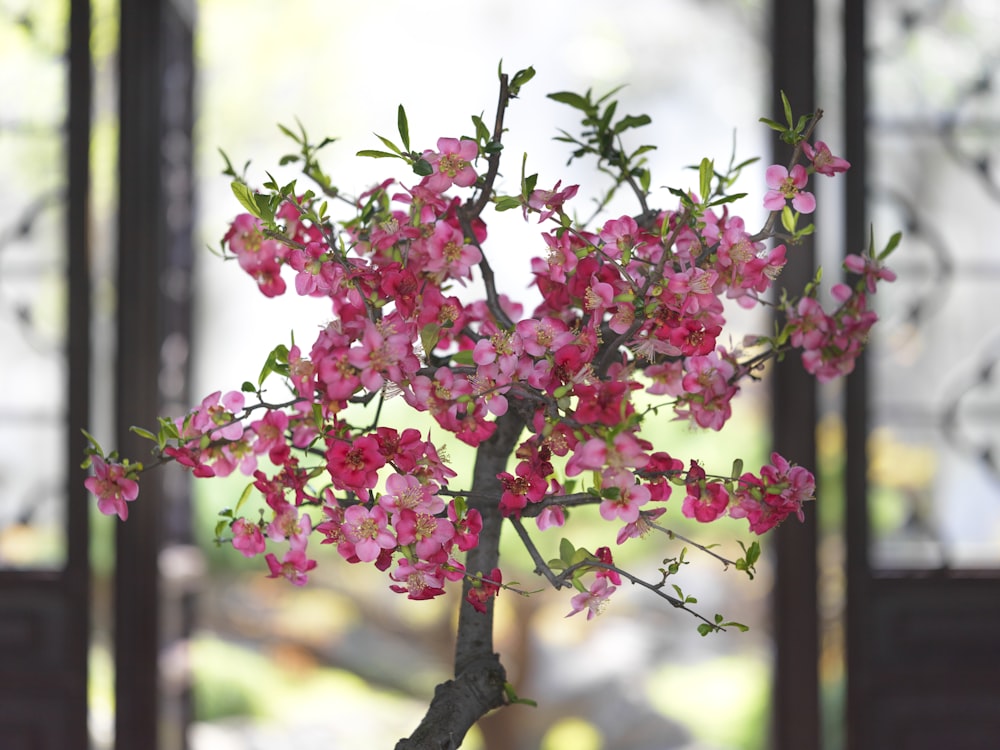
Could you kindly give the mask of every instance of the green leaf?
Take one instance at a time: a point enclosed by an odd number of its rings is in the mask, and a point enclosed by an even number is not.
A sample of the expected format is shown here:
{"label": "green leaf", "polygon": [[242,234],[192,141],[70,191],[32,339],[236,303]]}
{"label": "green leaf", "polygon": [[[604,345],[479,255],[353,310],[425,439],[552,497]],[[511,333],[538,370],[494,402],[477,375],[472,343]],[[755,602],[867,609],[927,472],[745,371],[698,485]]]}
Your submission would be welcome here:
{"label": "green leaf", "polygon": [[398,108],[397,119],[398,131],[400,136],[404,151],[409,151],[410,149],[408,123],[405,111],[403,105],[399,104]]}
{"label": "green leaf", "polygon": [[255,194],[243,181],[234,180],[231,184],[232,191],[240,203],[246,210],[257,218],[261,218],[255,198]]}
{"label": "green leaf", "polygon": [[288,348],[281,343],[273,349],[269,355],[262,369],[258,379],[258,387],[262,385],[267,376],[273,372],[286,377],[289,375],[288,362]]}
{"label": "green leaf", "polygon": [[784,125],[774,120],[764,117],[759,118],[759,122],[765,124],[772,129],[780,132],[784,132],[786,128]]}
{"label": "green leaf", "polygon": [[734,460],[731,473],[731,477],[733,480],[737,480],[743,472],[743,466],[744,464],[742,459],[738,458]]}
{"label": "green leaf", "polygon": [[473,115],[471,119],[473,123],[477,140],[481,143],[485,144],[489,142],[490,138],[490,132],[489,130],[480,116]]}
{"label": "green leaf", "polygon": [[886,259],[896,248],[899,244],[902,238],[902,232],[895,232],[889,240],[884,250],[880,252],[877,258],[880,261]]}
{"label": "green leaf", "polygon": [[781,217],[782,225],[789,233],[796,233],[797,216],[787,204],[782,209]]}
{"label": "green leaf", "polygon": [[522,200],[520,197],[510,196],[501,196],[495,200],[494,206],[496,211],[500,212],[518,208],[522,205]]}
{"label": "green leaf", "polygon": [[420,158],[414,162],[413,167],[414,173],[421,177],[431,175],[433,172],[433,167],[425,158]]}
{"label": "green leaf", "polygon": [[[242,180],[242,176],[236,173],[228,156],[220,147],[218,150],[225,163],[225,168],[223,171],[223,175],[233,178],[235,180]],[[244,166],[244,174],[249,165],[249,160]]]}
{"label": "green leaf", "polygon": [[378,151],[372,148],[365,148],[358,152],[355,156],[368,156],[374,159],[395,159],[399,158],[399,154],[391,154],[386,151]]}
{"label": "green leaf", "polygon": [[533,67],[529,67],[518,71],[510,81],[508,88],[511,97],[517,97],[522,86],[530,81],[535,75],[535,71]]}
{"label": "green leaf", "polygon": [[[279,123],[277,126],[281,132],[294,141],[300,144],[304,144],[304,139],[300,139],[299,135],[295,133],[287,127]],[[301,128],[301,122],[300,124],[300,130]]]}
{"label": "green leaf", "polygon": [[702,623],[697,626],[697,630],[702,637],[706,636],[712,632],[714,632],[717,628],[711,624],[707,623]]}
{"label": "green leaf", "polygon": [[258,212],[255,215],[265,221],[269,222],[274,220],[275,212],[275,207],[272,202],[272,196],[255,193],[254,197]]}
{"label": "green leaf", "polygon": [[746,197],[747,193],[739,193],[720,197],[705,205],[707,207],[711,207],[731,203]]}
{"label": "green leaf", "polygon": [[398,155],[402,155],[402,151],[390,140],[376,133],[376,135],[388,149]]}
{"label": "green leaf", "polygon": [[707,158],[703,158],[699,167],[699,194],[702,200],[707,200],[711,192],[711,182],[714,171],[713,162]]}
{"label": "green leaf", "polygon": [[548,98],[558,102],[566,104],[572,107],[587,113],[594,111],[594,106],[589,101],[589,99],[571,92],[563,91],[565,92],[557,92],[548,94]]}
{"label": "green leaf", "polygon": [[375,158],[399,158],[397,154],[377,150],[365,149],[357,152],[356,155],[359,156]]}
{"label": "green leaf", "polygon": [[649,193],[651,182],[651,172],[647,169],[638,170],[639,174],[640,185],[644,193]]}
{"label": "green leaf", "polygon": [[152,441],[156,443],[158,439],[156,435],[145,429],[135,426],[131,426],[130,431],[137,435],[141,437]]}
{"label": "green leaf", "polygon": [[639,116],[627,115],[616,123],[613,129],[614,134],[619,134],[628,129],[641,127],[650,124],[652,121],[650,116],[644,114]]}
{"label": "green leaf", "polygon": [[233,512],[234,514],[238,514],[241,508],[249,498],[254,488],[255,484],[251,481],[244,489],[237,503]]}
{"label": "green leaf", "polygon": [[509,704],[522,704],[537,707],[537,702],[533,700],[518,697],[511,683],[505,681],[504,686],[504,690],[506,698]]}
{"label": "green leaf", "polygon": [[441,326],[436,323],[430,323],[421,328],[420,335],[421,344],[424,350],[425,356],[430,357],[440,338]]}
{"label": "green leaf", "polygon": [[784,91],[781,91],[780,94],[783,105],[784,112],[789,129],[794,127],[794,120],[791,105]]}
{"label": "green leaf", "polygon": [[465,350],[461,350],[452,354],[450,358],[452,363],[465,366],[470,366],[475,364],[473,359],[474,353],[472,349],[467,349]]}
{"label": "green leaf", "polygon": [[560,558],[568,565],[570,564],[576,551],[575,546],[567,538],[562,538],[560,542]]}
{"label": "green leaf", "polygon": [[99,443],[90,433],[83,429],[81,429],[81,433],[85,436],[98,455],[104,456],[104,453]]}

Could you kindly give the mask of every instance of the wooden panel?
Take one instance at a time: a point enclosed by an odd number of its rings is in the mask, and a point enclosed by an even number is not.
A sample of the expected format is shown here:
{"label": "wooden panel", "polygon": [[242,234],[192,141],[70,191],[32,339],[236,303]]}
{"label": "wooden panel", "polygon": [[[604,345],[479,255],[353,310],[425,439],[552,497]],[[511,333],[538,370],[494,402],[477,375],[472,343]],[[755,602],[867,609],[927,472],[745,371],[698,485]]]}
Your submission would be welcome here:
{"label": "wooden panel", "polygon": [[864,636],[854,642],[856,671],[855,685],[858,692],[852,719],[858,749],[928,750],[942,748],[953,750],[985,750],[1000,747],[1000,583],[992,577],[914,576],[903,578],[875,578],[869,581]]}
{"label": "wooden panel", "polygon": [[86,747],[86,687],[85,656],[77,653],[80,619],[74,613],[64,581],[57,574],[22,572],[0,575],[0,685],[0,745],[5,750],[63,750]]}
{"label": "wooden panel", "polygon": [[0,675],[13,675],[19,673],[38,673],[57,669],[66,661],[68,637],[65,629],[76,624],[75,618],[68,618],[66,601],[61,587],[51,585],[42,587],[35,584],[32,589],[24,586],[6,587],[0,605]]}

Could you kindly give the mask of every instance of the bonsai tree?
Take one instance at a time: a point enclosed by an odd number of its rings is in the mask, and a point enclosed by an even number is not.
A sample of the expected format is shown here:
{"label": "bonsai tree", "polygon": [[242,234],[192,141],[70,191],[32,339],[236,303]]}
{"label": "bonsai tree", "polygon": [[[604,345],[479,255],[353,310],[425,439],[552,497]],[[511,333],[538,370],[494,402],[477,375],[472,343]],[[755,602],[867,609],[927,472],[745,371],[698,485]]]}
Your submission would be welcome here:
{"label": "bonsai tree", "polygon": [[[669,206],[654,205],[646,154],[654,147],[626,142],[650,117],[619,114],[614,94],[551,93],[582,116],[579,134],[559,133],[573,160],[589,159],[600,181],[596,209],[584,217],[571,210],[579,185],[539,185],[524,156],[515,192],[498,188],[507,108],[535,73],[531,68],[501,75],[493,127],[474,115],[468,136],[439,138],[433,148],[412,148],[405,109],[398,108],[398,140],[380,137],[381,147],[358,155],[401,162],[403,177],[387,179],[356,197],[340,191],[318,160],[330,138],[314,144],[302,130],[283,129],[298,148],[281,163],[299,165],[308,186],[269,179],[257,190],[226,161],[235,195],[242,207],[221,244],[268,298],[284,294],[290,280],[297,294],[325,299],[333,313],[312,343],[282,342],[271,351],[258,378],[235,390],[210,394],[186,416],[161,418],[155,430],[133,428],[152,442],[153,460],[140,462],[105,453],[92,437],[86,462],[94,471],[86,481],[102,512],[126,520],[143,470],[173,460],[203,478],[240,471],[253,478],[233,508],[222,511],[215,536],[247,557],[261,557],[268,576],[304,586],[327,544],[349,565],[372,565],[385,573],[389,588],[415,601],[446,595],[451,581],[462,586],[452,679],[439,685],[422,722],[397,748],[456,748],[481,716],[518,698],[492,643],[494,597],[529,594],[522,584],[505,581],[498,548],[502,526],[509,525],[541,580],[566,596],[568,615],[598,616],[625,580],[693,615],[702,635],[741,625],[697,606],[672,580],[689,546],[753,577],[761,545],[739,542],[743,555],[732,560],[663,526],[668,510],[707,524],[723,516],[745,519],[752,534],[761,536],[791,515],[801,518],[815,488],[813,474],[775,454],[757,471],[704,466],[677,445],[653,445],[642,432],[650,420],[671,416],[707,430],[723,430],[743,381],[760,377],[768,362],[797,350],[805,368],[823,382],[851,371],[877,315],[868,306],[877,282],[894,278],[882,262],[899,241],[846,258],[855,280],[831,287],[836,309],[828,313],[818,300],[819,278],[797,293],[771,290],[799,240],[813,231],[804,220],[816,207],[808,182],[816,175],[833,176],[850,166],[813,137],[822,112],[795,117],[786,99],[782,121],[762,120],[794,148],[789,164],[768,167],[762,205],[771,213],[756,232],[731,210],[746,194],[731,191],[748,160],[721,168],[708,158],[697,163],[690,186],[669,187]],[[498,290],[491,264],[499,257],[488,241],[487,216],[537,224],[540,250],[529,271],[542,301],[530,312]],[[442,431],[477,449],[471,485],[457,486],[438,437],[381,419],[381,405],[391,397],[430,415]],[[617,565],[612,548],[651,533],[687,545],[650,579]],[[726,298],[744,307],[774,305],[784,316],[774,330],[727,347]],[[591,550],[571,542],[574,510],[594,505],[608,525],[608,545]],[[563,533],[558,558],[544,559],[527,528],[532,523],[544,533]],[[607,217],[607,208],[620,190],[635,197],[634,212]]]}

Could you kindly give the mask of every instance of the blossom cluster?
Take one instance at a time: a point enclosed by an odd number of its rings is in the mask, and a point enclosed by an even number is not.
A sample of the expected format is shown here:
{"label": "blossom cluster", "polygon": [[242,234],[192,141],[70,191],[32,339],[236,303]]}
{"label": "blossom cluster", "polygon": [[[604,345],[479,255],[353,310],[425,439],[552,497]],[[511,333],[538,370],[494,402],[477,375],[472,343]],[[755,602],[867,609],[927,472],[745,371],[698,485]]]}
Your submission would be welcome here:
{"label": "blossom cluster", "polygon": [[[498,418],[513,412],[525,428],[508,471],[497,474],[499,511],[506,517],[534,516],[540,529],[565,525],[567,484],[592,476],[591,495],[603,519],[616,524],[619,544],[651,530],[675,486],[686,489],[680,512],[705,523],[725,515],[746,519],[752,533],[764,533],[813,498],[813,475],[775,454],[759,472],[734,478],[709,476],[697,461],[684,462],[656,448],[641,435],[649,401],[665,399],[676,419],[717,431],[727,424],[740,381],[786,346],[802,348],[806,367],[821,380],[849,371],[876,316],[865,303],[876,282],[893,278],[873,257],[852,256],[847,266],[864,277],[857,288],[834,287],[842,308],[828,316],[810,295],[786,306],[787,327],[764,358],[723,345],[727,299],[747,308],[765,302],[791,251],[776,232],[751,233],[719,187],[683,193],[674,208],[610,218],[593,227],[577,225],[566,212],[579,186],[523,187],[520,196],[489,195],[499,208],[518,206],[526,220],[538,218],[543,254],[530,261],[532,278],[541,300],[531,312],[495,289],[484,249],[488,235],[481,207],[455,193],[485,189],[478,161],[486,141],[441,137],[436,147],[410,156],[421,179],[408,183],[387,179],[350,203],[347,217],[335,222],[313,194],[274,189],[272,210],[238,215],[222,244],[268,298],[287,292],[286,274],[299,295],[326,299],[332,315],[308,348],[278,346],[272,354],[266,372],[283,378],[291,395],[285,403],[268,403],[256,387],[257,403],[247,404],[244,392],[213,393],[188,415],[161,425],[159,455],[189,468],[197,478],[245,473],[264,502],[259,521],[235,514],[227,517],[232,546],[248,557],[263,554],[271,575],[302,585],[316,564],[307,545],[316,535],[350,563],[370,563],[389,574],[392,589],[418,600],[443,594],[446,580],[471,580],[467,598],[480,611],[502,585],[502,571],[466,571],[459,554],[475,547],[483,524],[480,513],[447,485],[456,476],[437,445],[415,428],[359,427],[347,420],[348,407],[395,395],[467,445],[478,447],[495,433]],[[810,213],[816,202],[806,188],[811,174],[832,175],[848,167],[821,142],[802,143],[809,165],[773,166],[766,171],[765,208]],[[93,452],[94,477],[87,481],[102,511],[125,518],[138,473]],[[593,585],[573,598],[573,612],[597,613],[620,581],[613,567],[600,570]],[[454,290],[477,280],[476,268],[487,293],[470,302]]]}

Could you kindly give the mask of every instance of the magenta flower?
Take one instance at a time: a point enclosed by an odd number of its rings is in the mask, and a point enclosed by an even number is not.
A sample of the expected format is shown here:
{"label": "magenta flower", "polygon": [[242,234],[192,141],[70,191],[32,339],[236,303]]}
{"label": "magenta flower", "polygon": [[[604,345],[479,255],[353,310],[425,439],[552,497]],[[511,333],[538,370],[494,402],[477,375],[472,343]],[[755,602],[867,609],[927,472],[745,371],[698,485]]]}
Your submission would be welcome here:
{"label": "magenta flower", "polygon": [[730,498],[725,486],[720,482],[707,480],[704,469],[692,460],[686,481],[687,493],[682,506],[682,512],[684,516],[695,519],[704,523],[713,521],[725,514],[728,507]]}
{"label": "magenta flower", "polygon": [[378,479],[378,470],[385,465],[385,459],[379,451],[377,442],[373,437],[363,436],[352,442],[334,439],[330,441],[326,452],[327,468],[335,487],[363,493],[376,486]]}
{"label": "magenta flower", "polygon": [[770,188],[765,195],[763,205],[768,211],[779,211],[783,209],[787,200],[791,200],[794,209],[803,214],[809,214],[815,210],[816,204],[814,195],[803,190],[808,180],[808,171],[801,165],[793,166],[790,173],[783,165],[772,165],[765,171],[766,185]]}
{"label": "magenta flower", "polygon": [[466,599],[473,607],[477,611],[484,614],[486,613],[486,604],[490,598],[498,595],[502,582],[502,575],[500,569],[495,567],[492,570],[489,575],[476,579],[472,579],[472,584],[466,597]]}
{"label": "magenta flower", "polygon": [[815,477],[805,468],[792,465],[776,452],[771,454],[771,464],[761,467],[759,478],[747,472],[741,476],[735,494],[735,501],[728,514],[735,518],[746,518],[752,531],[758,535],[767,532],[793,513],[803,520],[802,503],[814,499]]}

